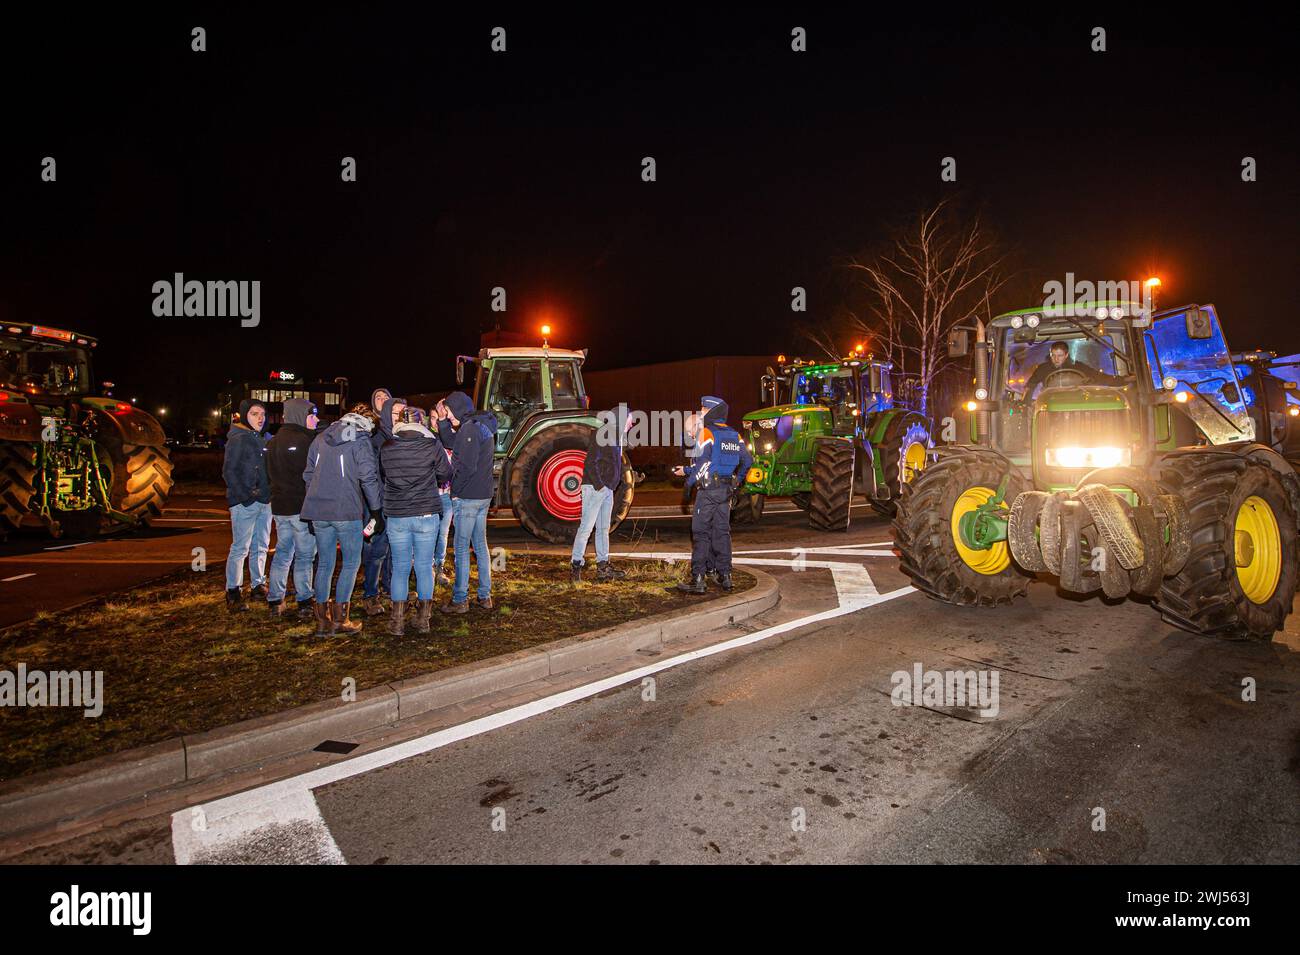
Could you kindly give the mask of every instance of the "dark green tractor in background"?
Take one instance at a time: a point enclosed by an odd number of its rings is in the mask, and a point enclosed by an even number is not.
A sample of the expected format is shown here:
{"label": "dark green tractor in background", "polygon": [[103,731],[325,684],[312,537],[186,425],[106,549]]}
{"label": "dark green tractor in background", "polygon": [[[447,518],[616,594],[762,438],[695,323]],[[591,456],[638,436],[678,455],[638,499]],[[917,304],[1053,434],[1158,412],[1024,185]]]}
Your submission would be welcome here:
{"label": "dark green tractor in background", "polygon": [[[1124,301],[1021,310],[951,332],[949,355],[971,357],[974,394],[966,404],[968,431],[962,443],[940,449],[936,461],[903,490],[893,528],[902,567],[921,592],[956,605],[995,606],[1024,595],[1036,573],[1053,576],[1065,592],[1148,597],[1166,621],[1191,632],[1267,640],[1285,624],[1296,591],[1300,480],[1285,454],[1293,438],[1285,423],[1295,418],[1283,403],[1270,415],[1251,414],[1260,396],[1242,382],[1213,306],[1190,305],[1156,312]],[[1068,364],[1052,363],[1049,349],[1058,342],[1068,349]]]}
{"label": "dark green tractor in background", "polygon": [[141,527],[160,515],[172,485],[172,468],[163,430],[156,419],[131,404],[93,395],[90,352],[98,345],[94,338],[62,329],[22,323],[0,325],[0,539],[23,525],[42,527],[53,536],[90,537],[108,529]]}
{"label": "dark green tractor in background", "polygon": [[755,462],[737,496],[733,515],[738,522],[758,519],[768,496],[786,496],[808,513],[811,526],[824,531],[847,530],[854,491],[861,490],[876,511],[891,516],[902,487],[925,468],[933,446],[929,420],[899,400],[891,378],[892,365],[858,353],[834,362],[780,361],[780,366],[763,377],[763,401],[773,404],[745,415],[741,424]]}

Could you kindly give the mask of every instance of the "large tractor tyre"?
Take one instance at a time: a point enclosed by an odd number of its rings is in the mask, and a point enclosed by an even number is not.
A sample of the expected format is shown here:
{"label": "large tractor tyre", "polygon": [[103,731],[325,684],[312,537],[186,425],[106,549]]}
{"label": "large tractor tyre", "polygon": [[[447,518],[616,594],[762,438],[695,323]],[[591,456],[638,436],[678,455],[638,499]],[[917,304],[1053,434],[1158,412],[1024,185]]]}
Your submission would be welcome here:
{"label": "large tractor tyre", "polygon": [[911,482],[927,465],[932,455],[933,443],[927,420],[917,413],[903,413],[895,416],[888,424],[877,449],[880,458],[883,479],[890,492],[890,498],[886,500],[872,499],[871,504],[876,511],[887,517],[893,517],[902,485]]}
{"label": "large tractor tyre", "polygon": [[1007,603],[1025,594],[1032,578],[1013,562],[1008,541],[997,542],[987,549],[972,549],[962,542],[958,528],[961,516],[994,497],[1000,484],[1010,475],[1003,503],[1011,504],[1030,486],[1000,455],[976,449],[941,450],[936,461],[903,488],[893,526],[895,546],[901,557],[901,569],[921,591],[935,599],[961,606],[994,606]]}
{"label": "large tractor tyre", "polygon": [[808,512],[810,525],[815,529],[823,531],[847,531],[850,519],[850,508],[853,496],[855,447],[851,442],[837,439],[821,439],[816,442],[811,495]]}
{"label": "large tractor tyre", "polygon": [[811,494],[806,492],[799,492],[790,495],[790,499],[793,504],[801,510],[808,511],[811,505]]}
{"label": "large tractor tyre", "polygon": [[[581,516],[581,496],[582,474],[593,428],[583,424],[572,423],[552,426],[535,435],[518,454],[511,468],[510,500],[514,513],[526,530],[540,539],[557,544],[572,544]],[[631,468],[624,456],[624,480],[614,497],[610,526],[611,532],[624,520],[631,506],[633,491]]]}
{"label": "large tractor tyre", "polygon": [[1188,514],[1191,551],[1185,564],[1176,575],[1166,578],[1154,602],[1166,621],[1188,631],[1230,639],[1271,640],[1290,612],[1300,573],[1296,511],[1281,475],[1263,462],[1250,460],[1227,452],[1195,451],[1176,453],[1164,458],[1161,478],[1170,491],[1184,499]]}
{"label": "large tractor tyre", "polygon": [[112,474],[110,501],[114,509],[133,515],[141,526],[147,526],[162,513],[173,484],[173,467],[168,449],[164,447],[105,442],[98,447],[101,466],[111,464]]}
{"label": "large tractor tyre", "polygon": [[750,493],[739,489],[732,499],[732,505],[730,515],[731,523],[738,525],[755,523],[761,518],[765,504],[765,495],[757,493]]}
{"label": "large tractor tyre", "polygon": [[0,442],[0,541],[22,524],[25,515],[29,514],[31,502],[35,492],[37,447],[31,444],[11,442]]}

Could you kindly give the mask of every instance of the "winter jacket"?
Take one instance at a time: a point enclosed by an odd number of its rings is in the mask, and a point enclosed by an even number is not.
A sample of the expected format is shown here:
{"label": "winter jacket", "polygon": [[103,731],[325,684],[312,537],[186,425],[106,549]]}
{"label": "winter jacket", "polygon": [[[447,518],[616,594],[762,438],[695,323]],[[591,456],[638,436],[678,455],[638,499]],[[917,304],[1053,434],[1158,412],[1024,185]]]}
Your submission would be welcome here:
{"label": "winter jacket", "polygon": [[240,407],[240,423],[235,424],[228,433],[223,458],[223,478],[226,484],[228,505],[233,506],[255,503],[269,503],[271,499],[271,490],[265,457],[266,438],[263,432],[255,431],[246,424],[248,411],[254,402],[244,401]]}
{"label": "winter jacket", "polygon": [[[616,492],[623,483],[622,445],[611,445],[602,440],[610,437],[610,428],[606,427],[594,431],[589,442],[582,475],[582,484],[589,485],[598,491],[607,487]],[[623,434],[617,409],[608,413],[613,416],[615,437],[621,441]]]}
{"label": "winter jacket", "polygon": [[294,398],[286,401],[284,408],[285,421],[267,446],[266,462],[270,482],[272,514],[283,516],[300,514],[306,489],[303,477],[309,450],[317,432],[306,427],[306,418],[315,411],[315,405],[307,399]]}
{"label": "winter jacket", "polygon": [[697,440],[696,454],[685,470],[686,483],[688,487],[700,482],[706,487],[711,477],[715,453],[722,449],[714,447],[716,442],[725,441],[728,446],[727,451],[737,458],[735,469],[728,476],[734,486],[744,481],[746,473],[752,465],[753,461],[745,443],[738,433],[725,424],[725,418],[729,410],[727,403],[718,399],[713,399],[716,403],[705,415]]}
{"label": "winter jacket", "polygon": [[[384,513],[386,518],[442,514],[438,485],[450,478],[451,466],[440,439],[423,425],[398,422],[381,447],[380,456],[384,485]],[[383,410],[386,419],[389,415],[394,401],[390,399]]]}
{"label": "winter jacket", "polygon": [[307,489],[300,516],[303,521],[340,521],[363,520],[369,511],[378,511],[383,503],[374,450],[370,441],[373,426],[369,420],[357,414],[348,413],[316,437],[311,444],[303,477]]}
{"label": "winter jacket", "polygon": [[452,472],[451,491],[452,497],[473,500],[494,498],[495,489],[493,469],[495,454],[495,442],[498,422],[495,414],[490,411],[475,411],[472,400],[460,391],[451,393],[444,402],[459,422],[459,429],[453,431],[448,420],[439,421],[439,433],[444,444],[452,450]]}

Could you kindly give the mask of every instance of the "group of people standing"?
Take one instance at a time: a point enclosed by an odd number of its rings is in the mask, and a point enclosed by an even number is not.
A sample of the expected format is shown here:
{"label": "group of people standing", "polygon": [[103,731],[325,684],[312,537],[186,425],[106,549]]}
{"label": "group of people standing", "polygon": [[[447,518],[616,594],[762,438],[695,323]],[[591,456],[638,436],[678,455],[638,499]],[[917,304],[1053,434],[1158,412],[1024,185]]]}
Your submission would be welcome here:
{"label": "group of people standing", "polygon": [[[410,607],[416,633],[429,633],[435,587],[452,587],[451,599],[440,609],[453,615],[469,612],[470,550],[478,566],[477,607],[492,611],[491,561],[486,538],[487,516],[494,490],[493,465],[497,419],[493,413],[476,411],[468,395],[455,391],[427,413],[382,388],[321,431],[316,407],[306,399],[288,399],[284,406],[284,422],[272,438],[265,437],[266,408],[256,401],[243,401],[227,439],[223,469],[231,518],[232,546],[226,562],[226,607],[236,613],[250,610],[243,588],[245,562],[249,572],[249,597],[265,600],[272,616],[285,617],[289,573],[292,567],[298,619],[315,619],[317,636],[358,633],[363,625],[350,617],[357,574],[364,562],[363,607],[368,617],[389,613],[388,632],[402,637]],[[454,580],[443,573],[449,530],[454,525]],[[278,540],[268,576],[266,565],[272,523]],[[411,573],[416,577],[416,601],[409,601]],[[392,607],[384,608],[380,586],[388,591]]]}

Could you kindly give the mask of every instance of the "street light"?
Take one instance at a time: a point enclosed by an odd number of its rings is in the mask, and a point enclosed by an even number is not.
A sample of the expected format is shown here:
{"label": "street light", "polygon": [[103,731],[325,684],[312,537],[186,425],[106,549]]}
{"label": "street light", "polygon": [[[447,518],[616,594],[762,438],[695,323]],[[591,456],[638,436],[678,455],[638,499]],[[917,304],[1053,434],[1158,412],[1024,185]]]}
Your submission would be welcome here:
{"label": "street light", "polygon": [[164,407],[160,407],[157,413],[161,416],[165,416],[167,413],[167,409]]}

